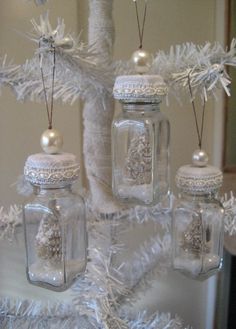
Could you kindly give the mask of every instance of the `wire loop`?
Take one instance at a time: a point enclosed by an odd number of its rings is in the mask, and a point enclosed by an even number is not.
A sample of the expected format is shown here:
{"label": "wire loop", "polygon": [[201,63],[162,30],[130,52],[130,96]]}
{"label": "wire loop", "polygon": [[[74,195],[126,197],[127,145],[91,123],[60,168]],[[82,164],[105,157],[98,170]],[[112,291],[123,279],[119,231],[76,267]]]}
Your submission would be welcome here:
{"label": "wire loop", "polygon": [[138,28],[139,40],[140,42],[139,49],[142,49],[143,45],[143,41],[145,25],[146,21],[147,9],[147,0],[145,0],[144,15],[143,13],[142,28],[140,22],[139,11],[138,7],[137,0],[132,0],[134,1],[136,14]]}
{"label": "wire loop", "polygon": [[[53,123],[53,119],[54,99],[54,90],[55,80],[56,60],[56,54],[55,47],[52,42],[53,41],[49,40],[50,44],[50,54],[51,52],[53,56],[52,73],[51,93],[50,105],[50,109],[49,106],[49,102],[45,82],[45,80],[43,68],[43,57],[39,51],[39,61],[41,76],[43,86],[43,90],[46,108],[48,121],[48,129],[52,129]],[[39,41],[39,49],[41,46],[41,41]],[[44,41],[43,36],[41,39]]]}

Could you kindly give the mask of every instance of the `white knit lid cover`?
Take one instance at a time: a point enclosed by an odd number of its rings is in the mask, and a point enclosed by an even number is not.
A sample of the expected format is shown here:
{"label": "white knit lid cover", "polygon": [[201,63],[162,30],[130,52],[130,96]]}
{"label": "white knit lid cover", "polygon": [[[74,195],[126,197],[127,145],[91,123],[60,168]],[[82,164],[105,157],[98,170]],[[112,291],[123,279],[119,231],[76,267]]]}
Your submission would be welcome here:
{"label": "white knit lid cover", "polygon": [[162,98],[167,94],[168,89],[166,84],[163,79],[160,75],[127,75],[123,76],[117,76],[113,90],[114,98],[123,102],[128,103],[136,102],[149,103],[157,103],[161,102]]}
{"label": "white knit lid cover", "polygon": [[207,165],[203,167],[200,167],[192,165],[186,165],[179,168],[176,175],[176,184],[179,189],[184,192],[197,195],[209,194],[207,193],[215,192],[222,186],[223,178],[222,172],[217,168],[213,166]]}
{"label": "white knit lid cover", "polygon": [[42,153],[38,153],[29,156],[26,161],[24,169],[24,175],[26,180],[35,185],[67,185],[78,179],[80,167],[75,155],[69,153],[51,154]]}

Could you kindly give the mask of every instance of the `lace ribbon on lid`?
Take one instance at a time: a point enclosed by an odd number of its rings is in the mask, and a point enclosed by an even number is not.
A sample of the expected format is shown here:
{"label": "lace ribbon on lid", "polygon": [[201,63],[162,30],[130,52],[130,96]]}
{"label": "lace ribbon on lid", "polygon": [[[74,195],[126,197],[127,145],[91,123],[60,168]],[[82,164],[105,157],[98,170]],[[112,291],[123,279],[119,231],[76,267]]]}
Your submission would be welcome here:
{"label": "lace ribbon on lid", "polygon": [[79,170],[80,168],[75,156],[73,154],[65,153],[57,154],[53,155],[49,154],[40,153],[38,154],[30,155],[26,161],[24,169],[24,173],[26,180],[33,184],[38,185],[50,185],[65,184],[69,184],[78,179],[79,175]]}

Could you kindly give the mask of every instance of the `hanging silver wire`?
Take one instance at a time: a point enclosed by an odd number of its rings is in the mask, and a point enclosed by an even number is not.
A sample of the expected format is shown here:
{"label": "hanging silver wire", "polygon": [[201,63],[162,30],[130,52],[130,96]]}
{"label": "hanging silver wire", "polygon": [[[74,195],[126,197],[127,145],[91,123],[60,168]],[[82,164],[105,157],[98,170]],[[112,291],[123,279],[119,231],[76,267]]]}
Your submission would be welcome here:
{"label": "hanging silver wire", "polygon": [[[53,55],[52,75],[51,93],[50,106],[50,111],[49,108],[49,104],[47,92],[45,82],[45,80],[43,68],[43,62],[42,64],[43,59],[41,54],[39,51],[39,58],[41,77],[43,86],[43,90],[46,108],[48,120],[48,129],[52,129],[53,123],[53,119],[54,99],[54,90],[55,80],[56,60],[56,56],[55,47],[51,44],[50,54],[51,52]],[[39,41],[39,49],[41,45],[41,44]]]}
{"label": "hanging silver wire", "polygon": [[199,149],[202,149],[203,131],[204,129],[205,113],[206,102],[205,97],[203,101],[202,111],[201,122],[201,126],[199,130],[199,125],[198,121],[196,108],[193,95],[190,78],[190,74],[188,74],[188,86],[190,94],[192,107],[194,115],[194,117],[196,128],[198,139],[198,143]]}
{"label": "hanging silver wire", "polygon": [[139,49],[142,49],[143,45],[143,41],[145,25],[146,21],[147,11],[147,0],[145,2],[144,13],[142,23],[142,29],[141,27],[139,13],[138,7],[137,0],[132,0],[134,1],[136,14],[138,28],[139,40],[140,42]]}

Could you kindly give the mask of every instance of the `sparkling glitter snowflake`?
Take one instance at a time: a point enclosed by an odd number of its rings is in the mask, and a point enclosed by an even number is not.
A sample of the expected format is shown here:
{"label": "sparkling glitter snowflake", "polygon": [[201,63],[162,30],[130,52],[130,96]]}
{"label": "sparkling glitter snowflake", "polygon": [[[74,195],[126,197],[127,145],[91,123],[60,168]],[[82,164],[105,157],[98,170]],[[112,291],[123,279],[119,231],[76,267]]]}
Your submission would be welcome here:
{"label": "sparkling glitter snowflake", "polygon": [[126,165],[125,169],[126,173],[126,177],[134,183],[138,185],[145,184],[150,184],[152,177],[152,157],[150,143],[148,134],[144,133],[142,135],[135,137],[131,140],[130,146],[128,150]]}

